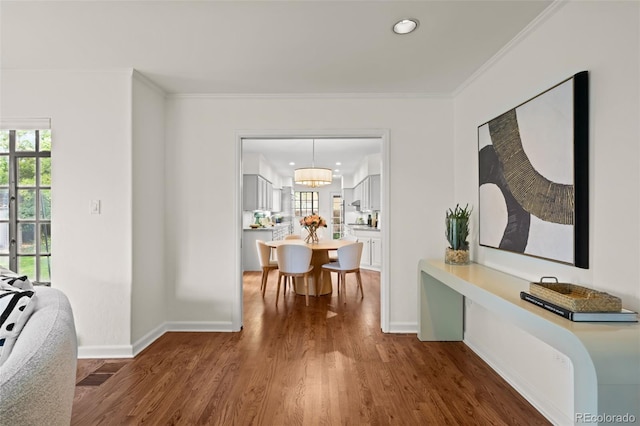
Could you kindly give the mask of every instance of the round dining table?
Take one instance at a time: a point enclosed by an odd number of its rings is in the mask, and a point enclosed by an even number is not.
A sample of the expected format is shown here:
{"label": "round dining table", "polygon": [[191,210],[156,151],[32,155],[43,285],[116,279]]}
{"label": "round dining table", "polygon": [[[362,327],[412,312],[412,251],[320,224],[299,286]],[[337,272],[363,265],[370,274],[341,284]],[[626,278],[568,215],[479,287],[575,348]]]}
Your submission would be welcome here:
{"label": "round dining table", "polygon": [[[313,287],[310,282],[309,294],[314,295],[316,294],[323,295],[332,293],[332,282],[330,274],[322,274],[322,265],[330,262],[329,255],[329,250],[336,250],[341,247],[353,243],[353,241],[341,240],[321,240],[316,243],[307,243],[301,239],[291,239],[287,240],[269,241],[265,243],[272,248],[276,248],[281,245],[288,244],[304,245],[312,249],[311,265],[313,265],[313,269],[311,275]],[[296,293],[304,295],[305,293],[304,286],[301,280],[294,280]],[[320,283],[320,290],[317,294],[315,290],[316,283]]]}

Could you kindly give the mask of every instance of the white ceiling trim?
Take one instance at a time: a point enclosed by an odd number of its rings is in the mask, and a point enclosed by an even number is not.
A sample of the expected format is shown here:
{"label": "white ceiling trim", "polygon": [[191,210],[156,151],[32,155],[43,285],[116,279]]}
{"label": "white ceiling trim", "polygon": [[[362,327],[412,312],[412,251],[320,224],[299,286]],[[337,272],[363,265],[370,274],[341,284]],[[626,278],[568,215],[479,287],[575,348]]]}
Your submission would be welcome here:
{"label": "white ceiling trim", "polygon": [[134,79],[144,84],[162,96],[166,98],[168,93],[160,86],[148,77],[142,73],[134,69],[133,72],[133,79]]}
{"label": "white ceiling trim", "polygon": [[451,97],[455,98],[467,87],[481,76],[505,55],[513,49],[521,42],[527,38],[529,34],[536,30],[539,26],[556,13],[571,0],[554,0],[545,10],[532,21],[511,40],[486,62],[479,68],[466,80],[452,92]]}
{"label": "white ceiling trim", "polygon": [[212,93],[204,93],[200,94],[196,93],[190,94],[170,93],[165,96],[171,99],[307,99],[311,98],[330,99],[342,99],[346,98],[353,99],[451,99],[453,94],[441,93],[288,93],[281,93],[263,94],[257,93],[253,94],[231,93],[222,93],[218,94]]}

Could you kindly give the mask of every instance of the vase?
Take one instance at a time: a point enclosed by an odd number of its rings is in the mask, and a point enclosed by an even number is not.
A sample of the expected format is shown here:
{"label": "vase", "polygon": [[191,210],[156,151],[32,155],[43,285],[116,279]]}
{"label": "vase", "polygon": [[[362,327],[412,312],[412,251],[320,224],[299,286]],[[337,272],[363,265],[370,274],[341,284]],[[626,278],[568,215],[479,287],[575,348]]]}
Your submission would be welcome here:
{"label": "vase", "polygon": [[464,265],[469,264],[469,249],[463,249],[455,250],[447,246],[445,253],[445,263],[453,265]]}
{"label": "vase", "polygon": [[308,234],[304,241],[307,243],[318,243],[318,241],[317,228],[313,226],[308,226],[307,228]]}

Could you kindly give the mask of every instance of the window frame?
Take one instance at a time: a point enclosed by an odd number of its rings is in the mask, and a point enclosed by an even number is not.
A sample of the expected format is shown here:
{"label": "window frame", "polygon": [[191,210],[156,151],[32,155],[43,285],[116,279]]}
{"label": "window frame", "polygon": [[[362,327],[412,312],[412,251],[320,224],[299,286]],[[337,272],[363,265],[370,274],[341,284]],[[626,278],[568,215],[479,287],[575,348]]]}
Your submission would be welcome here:
{"label": "window frame", "polygon": [[[319,212],[319,191],[294,191],[294,215],[297,217],[304,217]],[[302,209],[303,203],[309,203],[309,200],[303,200],[303,195],[311,193],[311,208],[306,207]]]}
{"label": "window frame", "polygon": [[[50,140],[51,134],[50,129],[6,129],[0,131],[9,135],[9,150],[0,152],[0,158],[8,158],[8,184],[0,186],[4,190],[8,190],[8,218],[0,219],[0,223],[8,223],[8,240],[9,254],[0,254],[1,263],[6,266],[8,257],[8,268],[16,273],[28,275],[29,279],[35,284],[50,285],[51,281],[51,174],[49,174],[49,185],[42,184],[42,159],[49,159],[49,173],[51,173],[51,151],[42,150],[42,132],[47,132]],[[20,161],[31,157],[34,161],[34,184],[20,184],[19,179]],[[33,191],[33,217],[20,218],[21,191]],[[33,251],[21,251],[21,234],[20,229],[21,225],[32,225],[33,231]],[[17,149],[18,135],[22,131],[34,133],[34,150],[22,151]],[[33,257],[33,275],[20,270],[20,260]],[[44,210],[42,191],[49,191],[49,210],[48,215]],[[47,268],[46,274],[43,274],[43,266]],[[43,244],[47,246],[43,251]],[[45,258],[46,265],[42,265]]]}

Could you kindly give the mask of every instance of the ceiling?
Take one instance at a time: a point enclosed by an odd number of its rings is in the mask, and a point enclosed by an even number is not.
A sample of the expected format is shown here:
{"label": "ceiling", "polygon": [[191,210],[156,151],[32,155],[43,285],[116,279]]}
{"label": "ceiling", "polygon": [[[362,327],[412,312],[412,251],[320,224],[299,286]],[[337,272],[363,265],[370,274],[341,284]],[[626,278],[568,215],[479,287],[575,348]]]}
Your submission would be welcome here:
{"label": "ceiling", "polygon": [[[121,1],[0,1],[0,65],[6,69],[49,69],[98,70],[135,68],[170,93],[225,94],[410,94],[415,95],[450,94],[540,14],[552,1],[533,0],[489,1],[370,1],[362,0],[340,1],[243,1],[171,1],[163,0]],[[397,36],[390,30],[396,21],[408,17],[420,20],[419,30],[409,35]]]}
{"label": "ceiling", "polygon": [[[0,65],[2,69],[93,70],[120,70],[134,68],[170,94],[239,95],[386,95],[435,96],[450,95],[553,2],[540,0],[484,1],[392,1],[374,0],[327,1],[215,0],[184,1],[152,0],[130,1],[117,0],[103,1],[0,1]],[[335,169],[336,160],[343,163],[338,174],[351,175],[364,156],[381,150],[381,141],[374,139],[330,139],[316,143],[316,165]],[[311,140],[245,141],[244,152],[260,151],[284,176],[293,169],[288,163],[293,160],[299,168],[311,164]],[[420,21],[419,30],[407,35],[395,35],[391,29],[395,22],[408,16]]]}

